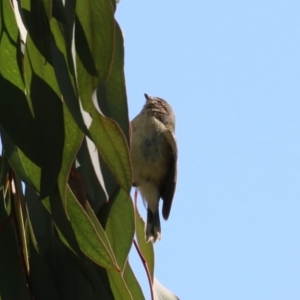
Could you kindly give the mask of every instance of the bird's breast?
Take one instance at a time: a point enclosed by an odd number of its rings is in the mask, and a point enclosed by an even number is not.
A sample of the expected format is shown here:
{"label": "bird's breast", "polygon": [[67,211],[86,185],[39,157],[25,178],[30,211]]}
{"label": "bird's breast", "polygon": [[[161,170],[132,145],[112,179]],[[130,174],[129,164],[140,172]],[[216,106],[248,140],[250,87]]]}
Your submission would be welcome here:
{"label": "bird's breast", "polygon": [[150,119],[146,120],[140,120],[134,124],[132,142],[131,156],[132,156],[134,182],[138,183],[142,181],[151,181],[159,183],[166,175],[171,155],[171,150],[169,145],[163,134],[163,129],[157,121]]}

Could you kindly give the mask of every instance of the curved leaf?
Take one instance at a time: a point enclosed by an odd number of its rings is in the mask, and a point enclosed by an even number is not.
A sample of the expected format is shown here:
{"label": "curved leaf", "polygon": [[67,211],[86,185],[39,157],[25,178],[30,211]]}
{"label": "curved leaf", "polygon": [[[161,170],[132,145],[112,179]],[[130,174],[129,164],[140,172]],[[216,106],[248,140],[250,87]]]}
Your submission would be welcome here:
{"label": "curved leaf", "polygon": [[118,264],[123,271],[128,255],[128,254],[131,247],[134,234],[134,215],[132,202],[130,196],[120,189],[115,196],[108,204],[104,205],[99,212],[98,216],[105,231],[116,257]]}
{"label": "curved leaf", "polygon": [[[154,274],[155,261],[154,258],[154,251],[153,244],[150,242],[146,242],[145,235],[145,223],[138,211],[137,205],[134,205],[135,217],[135,231],[139,248],[143,256],[146,261],[148,269],[149,270],[152,282],[153,282]],[[137,193],[136,196],[137,198]]]}
{"label": "curved leaf", "polygon": [[67,184],[71,168],[75,159],[77,151],[79,149],[83,139],[83,134],[77,125],[66,105],[64,102],[63,106],[64,120],[64,127],[65,137],[63,151],[63,163],[59,173],[58,182],[61,195],[63,200],[64,206],[66,206],[65,200],[66,198],[66,194]]}
{"label": "curved leaf", "polygon": [[33,117],[29,108],[26,97],[23,91],[22,91],[9,81],[0,75],[0,90],[5,92],[5,96],[0,96],[0,123],[18,147],[37,165],[41,165],[41,161],[40,146],[38,136]]}
{"label": "curved leaf", "polygon": [[[15,229],[12,224],[12,222],[8,222],[5,226],[0,228],[0,263],[1,267],[0,278],[0,294],[3,300],[8,299],[14,299],[27,300],[31,299],[29,292],[27,288],[27,283],[24,276],[23,272],[22,267],[19,261],[19,248],[15,236]],[[3,193],[1,191],[0,196],[0,224],[2,225],[8,216],[6,211],[4,205]]]}
{"label": "curved leaf", "polygon": [[[84,179],[83,183],[87,199],[88,199],[90,204],[96,213],[102,205],[107,202],[108,198],[107,194],[100,183],[96,174],[96,170],[93,164],[93,159],[92,155],[98,158],[98,154],[95,150],[95,147],[89,151],[87,143],[87,138],[85,138],[77,154],[76,159],[76,171],[80,177]],[[102,177],[105,177],[102,166],[98,166],[98,173],[102,172]]]}
{"label": "curved leaf", "polygon": [[41,144],[42,162],[41,166],[40,197],[42,199],[48,196],[57,184],[58,177],[62,163],[62,159],[64,140],[64,124],[62,103],[52,88],[41,78],[34,73],[33,74],[30,88],[31,90],[30,98],[31,97],[35,118],[35,123],[37,127],[39,138]]}
{"label": "curved leaf", "polygon": [[145,299],[141,288],[132,270],[128,261],[129,260],[127,260],[123,274],[124,279],[127,285],[130,290],[131,296],[132,294],[133,299],[138,299],[142,300]]}
{"label": "curved leaf", "polygon": [[80,99],[83,101],[83,108],[88,111],[91,106],[91,97],[92,93],[97,86],[105,81],[109,77],[114,50],[115,36],[114,38],[115,25],[113,12],[114,13],[110,0],[88,0],[84,1],[76,1],[76,7],[77,19],[75,29],[75,44],[77,56],[77,62],[76,60]]}
{"label": "curved leaf", "polygon": [[20,72],[21,53],[19,45],[20,45],[19,31],[17,25],[14,13],[11,5],[9,1],[0,1],[0,12],[1,16],[0,29],[0,72],[2,76],[8,80],[22,91],[24,89],[24,85],[21,73]]}
{"label": "curved leaf", "polygon": [[125,136],[128,143],[130,139],[129,134],[129,122],[127,102],[125,81],[124,72],[124,45],[123,36],[120,27],[116,21],[115,40],[115,48],[111,71],[109,78],[102,84],[97,88],[97,100],[101,111],[105,116],[110,118],[117,122],[121,128]]}
{"label": "curved leaf", "polygon": [[[6,132],[6,131],[2,129],[1,132],[4,151],[4,157],[8,160],[9,164],[18,175],[20,179],[30,186],[33,187],[37,188],[39,181],[36,181],[37,186],[35,186],[30,177],[30,175],[26,169],[22,162],[21,156],[21,152],[16,146],[13,141],[10,137]],[[7,170],[3,172],[1,176],[6,177],[8,173],[8,168],[5,169]],[[33,164],[31,161],[29,162]]]}
{"label": "curved leaf", "polygon": [[78,242],[81,249],[91,260],[103,267],[110,269],[118,270],[118,266],[115,264],[114,257],[111,256],[109,251],[106,247],[105,243],[98,234],[96,229],[87,214],[80,205],[77,201],[70,189],[67,189],[67,212]]}
{"label": "curved leaf", "polygon": [[113,121],[107,118],[100,115],[97,111],[93,111],[92,114],[93,121],[91,126],[89,129],[91,134],[99,153],[110,168],[116,179],[123,189],[129,193],[131,186],[131,168],[129,151],[127,143],[124,136],[121,131],[118,125]]}

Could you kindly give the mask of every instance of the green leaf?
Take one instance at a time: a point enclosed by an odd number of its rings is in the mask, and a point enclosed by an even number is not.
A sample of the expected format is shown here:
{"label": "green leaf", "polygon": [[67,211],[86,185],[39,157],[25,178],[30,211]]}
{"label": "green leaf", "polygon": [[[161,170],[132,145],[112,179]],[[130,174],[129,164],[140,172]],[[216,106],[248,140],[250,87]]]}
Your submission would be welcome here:
{"label": "green leaf", "polygon": [[118,125],[113,121],[100,115],[98,112],[94,111],[92,114],[93,121],[91,126],[89,129],[91,134],[99,153],[110,168],[116,179],[123,189],[129,193],[131,186],[131,168],[129,151],[127,143],[124,136],[121,131]]}
{"label": "green leaf", "polygon": [[146,242],[145,235],[145,223],[144,221],[140,215],[137,206],[138,205],[134,205],[135,217],[135,223],[136,235],[139,248],[147,264],[148,270],[149,270],[152,282],[153,282],[154,274],[155,261],[154,257],[154,253],[153,244],[150,242]]}
{"label": "green leaf", "polygon": [[[64,3],[62,1],[58,0],[53,0],[53,9],[52,13],[54,18],[55,18],[61,23],[67,24],[67,19],[65,14]],[[65,1],[65,6],[66,4],[67,1]],[[67,7],[66,10],[67,11],[68,11]]]}
{"label": "green leaf", "polygon": [[103,206],[99,212],[98,216],[105,231],[110,243],[113,250],[119,266],[123,270],[131,247],[134,234],[134,214],[132,202],[130,196],[121,189],[117,193],[113,199],[111,199],[107,205]]}
{"label": "green leaf", "polygon": [[44,198],[50,194],[57,182],[57,178],[61,167],[64,141],[64,132],[63,104],[61,98],[61,93],[56,79],[54,70],[51,64],[47,63],[46,59],[36,47],[39,43],[35,43],[29,34],[26,43],[26,54],[24,59],[26,84],[30,92],[29,94],[35,119],[35,123],[38,133],[41,145],[42,159],[42,170],[40,188],[40,197]]}
{"label": "green leaf", "polygon": [[123,300],[134,300],[128,286],[127,286],[126,282],[123,277],[119,274],[114,272],[108,272],[108,275],[111,288],[114,295],[114,299]]}
{"label": "green leaf", "polygon": [[[16,167],[18,165],[19,167],[24,169],[26,173],[26,177],[21,177],[22,173],[20,174],[17,170],[17,174],[20,175],[20,178],[25,181],[28,185],[32,187],[36,190],[39,191],[40,185],[41,172],[41,168],[39,167],[34,163],[19,149],[17,149],[16,157],[13,159],[16,159],[15,163]],[[19,157],[21,161],[20,165],[18,161]]]}
{"label": "green leaf", "polygon": [[[76,161],[76,168],[74,172],[73,180],[70,180],[69,183],[73,183],[76,179],[81,178],[81,182],[77,180],[83,188],[87,198],[92,206],[94,211],[97,212],[102,205],[107,202],[108,198],[103,188],[98,179],[92,160],[99,158],[97,151],[95,151],[95,147],[91,149],[92,153],[88,151],[87,140],[85,137],[77,154]],[[103,169],[102,163],[101,168],[96,166],[98,172],[101,172],[105,182],[106,175]],[[73,188],[74,184],[70,185],[73,191],[76,191],[76,187]],[[107,192],[107,187],[105,183],[105,188]]]}
{"label": "green leaf", "polygon": [[59,173],[62,163],[62,159],[64,140],[64,124],[62,103],[52,88],[41,78],[34,73],[33,74],[30,88],[31,92],[30,96],[32,101],[35,117],[35,123],[37,127],[42,149],[42,164],[40,190],[40,198],[42,199],[48,196],[54,188],[57,183]]}
{"label": "green leaf", "polygon": [[58,185],[49,197],[42,200],[42,202],[45,207],[51,214],[57,230],[58,235],[63,244],[69,248],[77,257],[83,258],[83,256],[79,246],[79,244],[64,206],[63,205],[63,201],[58,187]]}
{"label": "green leaf", "polygon": [[59,175],[58,181],[64,205],[66,207],[65,198],[66,192],[68,179],[70,174],[70,170],[72,166],[76,156],[76,154],[82,142],[83,134],[80,130],[67,107],[64,102],[63,106],[64,120],[64,131],[65,135],[63,151],[63,163]]}
{"label": "green leaf", "polygon": [[70,57],[71,49],[65,49],[68,45],[65,40],[63,36],[62,32],[58,23],[55,19],[51,19],[51,29],[53,36],[51,40],[51,59],[54,69],[58,84],[63,96],[63,98],[69,110],[77,124],[80,129],[88,136],[91,136],[85,125],[81,112],[80,105],[75,85],[75,81],[72,77],[70,72],[72,69],[74,67],[66,62],[72,62],[72,58],[67,56],[68,52]]}
{"label": "green leaf", "polygon": [[38,136],[33,117],[29,108],[25,94],[13,84],[0,75],[0,90],[5,92],[5,97],[0,97],[0,124],[10,136],[16,145],[36,164],[41,166],[41,161],[40,146]]}
{"label": "green leaf", "polygon": [[50,61],[49,63],[36,46],[34,41],[32,37],[28,34],[26,41],[26,49],[24,57],[24,73],[26,84],[29,94],[33,91],[30,89],[32,77],[36,75],[44,80],[51,88],[56,94],[59,99],[61,95],[54,69]]}
{"label": "green leaf", "polygon": [[[9,164],[13,169],[19,176],[21,179],[29,184],[32,184],[30,179],[27,174],[22,164],[20,156],[18,149],[13,141],[10,137],[6,132],[6,131],[2,129],[1,135],[4,149],[4,157],[8,160]],[[1,176],[6,177],[8,173],[8,168],[6,168],[5,172],[3,169],[3,174],[1,174]]]}
{"label": "green leaf", "polygon": [[[0,90],[6,90],[0,99],[0,128],[4,151],[0,158],[1,172],[1,185],[5,184],[10,165],[16,174],[16,185],[20,197],[10,199],[11,194],[7,192],[5,202],[0,192],[0,299],[61,299],[84,300],[145,299],[128,261],[128,257],[135,230],[133,205],[129,194],[131,186],[131,166],[129,150],[130,132],[124,73],[124,49],[122,33],[114,18],[116,3],[111,0],[89,0],[85,1],[65,0],[63,5],[60,0],[18,0],[21,16],[28,31],[24,56],[20,51],[20,38],[13,10],[9,1],[0,0]],[[24,252],[25,261],[29,258],[29,265],[23,269],[19,254]],[[15,226],[7,217],[7,212],[13,212],[16,207]],[[26,191],[25,198],[21,192],[21,179],[24,183]],[[90,116],[91,122],[88,129],[84,117]],[[96,145],[87,148],[87,137]],[[29,275],[28,283],[24,275]]]}
{"label": "green leaf", "polygon": [[127,286],[130,290],[131,296],[132,294],[133,299],[145,299],[141,288],[132,270],[128,261],[129,260],[127,260],[123,274],[124,279],[127,285]]}
{"label": "green leaf", "polygon": [[105,243],[98,234],[96,229],[87,214],[78,202],[74,196],[70,189],[67,189],[67,212],[74,231],[78,242],[81,249],[86,256],[96,263],[108,269],[116,270],[120,271],[118,267],[115,263],[115,259],[110,253],[109,249],[107,249]]}
{"label": "green leaf", "polygon": [[[49,21],[52,17],[52,9],[53,5],[52,0],[43,0],[42,2],[44,3],[45,13],[46,11],[47,18]],[[40,4],[41,5],[42,5],[41,1]]]}
{"label": "green leaf", "polygon": [[53,279],[55,283],[56,290],[59,299],[65,299],[80,300],[84,299],[91,300],[89,299],[97,300],[92,298],[91,297],[92,291],[92,287],[87,278],[82,275],[82,271],[76,263],[78,260],[71,252],[66,249],[54,235],[48,248],[44,256],[44,258],[51,273]]}
{"label": "green leaf", "polygon": [[[38,191],[40,176],[40,168],[27,158],[22,151],[18,149],[10,137],[5,131],[2,131],[2,139],[4,151],[4,154],[13,170],[17,173],[19,178],[28,185]],[[6,176],[7,172],[2,175]]]}
{"label": "green leaf", "polygon": [[10,167],[6,156],[5,155],[3,150],[2,152],[2,156],[0,156],[0,190],[5,185],[9,168]]}
{"label": "green leaf", "polygon": [[[92,94],[98,86],[107,81],[111,73],[112,64],[115,50],[115,29],[116,25],[113,15],[114,11],[109,0],[89,0],[84,2],[77,1],[76,7],[77,17],[75,33],[75,42],[77,57],[76,63],[77,67],[78,86],[80,98],[82,102],[83,109],[90,114],[93,120],[89,130],[99,153],[115,175],[118,182],[123,188],[129,192],[131,179],[131,168],[127,141],[118,124],[111,120],[106,118],[96,109],[97,101],[92,102]],[[126,99],[125,89],[120,88],[118,91],[118,102],[120,98],[123,106],[119,107],[119,111],[123,113],[127,118],[127,106],[123,99]],[[126,134],[128,133],[128,120],[126,125],[123,116],[122,126],[127,127]],[[120,68],[120,64],[115,67]]]}
{"label": "green leaf", "polygon": [[86,210],[89,217],[94,226],[95,229],[102,242],[104,247],[106,248],[115,264],[116,265],[117,265],[117,261],[114,254],[113,250],[109,242],[107,235],[106,235],[105,231],[99,222],[96,216],[93,211],[88,202],[86,202]]}
{"label": "green leaf", "polygon": [[[30,222],[32,228],[33,234],[31,234],[31,239],[32,243],[36,250],[40,254],[44,254],[50,243],[52,238],[54,225],[50,214],[45,207],[41,201],[39,201],[36,191],[26,185],[25,192],[25,198],[26,206],[28,210],[27,214],[28,218],[28,222]],[[34,241],[33,236],[35,237],[37,245]]]}
{"label": "green leaf", "polygon": [[108,77],[110,72],[114,50],[115,37],[114,36],[115,27],[114,16],[114,12],[110,0],[88,0],[84,1],[76,1],[76,9],[77,17],[75,31],[75,46],[77,55],[77,59],[76,63],[77,67],[78,81],[80,97],[83,103],[84,110],[89,111],[89,109],[92,105],[91,100],[91,95],[95,88],[105,81]]}
{"label": "green leaf", "polygon": [[[109,78],[101,85],[97,89],[97,100],[101,111],[105,116],[110,118],[114,120],[118,123],[122,130],[125,136],[128,143],[129,143],[129,122],[127,102],[125,81],[124,72],[124,45],[123,36],[120,27],[116,22],[115,39],[115,48],[111,71]],[[113,0],[114,4],[116,2]]]}
{"label": "green leaf", "polygon": [[19,260],[20,251],[15,237],[15,229],[13,225],[11,220],[7,223],[6,223],[8,216],[4,204],[3,194],[1,191],[0,194],[0,261],[1,268],[0,277],[0,294],[3,300],[7,299],[11,299],[30,300],[31,298],[27,287],[27,283],[25,279],[23,270]]}
{"label": "green leaf", "polygon": [[19,31],[16,22],[15,16],[11,5],[9,1],[5,1],[1,0],[0,3],[1,20],[0,25],[0,71],[1,75],[21,90],[24,90],[24,85],[22,77],[20,72],[19,65],[21,58],[21,53],[19,49],[20,42],[19,35]]}
{"label": "green leaf", "polygon": [[55,283],[52,276],[47,263],[42,256],[38,253],[33,240],[30,240],[30,271],[29,275],[32,291],[36,299],[51,300],[59,300],[57,293]]}

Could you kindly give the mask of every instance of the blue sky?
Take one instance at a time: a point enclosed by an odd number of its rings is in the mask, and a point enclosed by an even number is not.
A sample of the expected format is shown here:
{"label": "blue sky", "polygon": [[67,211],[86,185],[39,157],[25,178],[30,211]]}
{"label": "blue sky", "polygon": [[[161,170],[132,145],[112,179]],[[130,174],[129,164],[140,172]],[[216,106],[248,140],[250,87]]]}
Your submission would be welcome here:
{"label": "blue sky", "polygon": [[[176,132],[179,150],[179,173],[177,189],[170,217],[167,222],[162,221],[163,239],[155,245],[156,257],[156,275],[159,280],[182,299],[229,300],[300,299],[300,120],[300,1],[206,1],[122,0],[118,5],[116,17],[124,33],[126,58],[125,68],[130,117],[134,117],[141,109],[145,101],[143,93],[164,98],[173,106],[176,116]],[[147,288],[144,272],[137,257],[133,253],[131,261],[143,286]],[[143,206],[140,211],[145,214]]]}

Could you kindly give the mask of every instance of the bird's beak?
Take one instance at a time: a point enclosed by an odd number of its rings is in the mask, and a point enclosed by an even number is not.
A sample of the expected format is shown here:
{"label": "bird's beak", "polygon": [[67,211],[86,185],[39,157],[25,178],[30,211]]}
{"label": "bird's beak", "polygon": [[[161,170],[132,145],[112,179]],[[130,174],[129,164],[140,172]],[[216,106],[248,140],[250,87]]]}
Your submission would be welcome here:
{"label": "bird's beak", "polygon": [[144,95],[146,99],[146,102],[150,101],[151,97],[149,96],[145,93]]}

